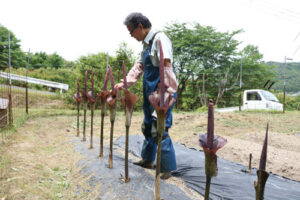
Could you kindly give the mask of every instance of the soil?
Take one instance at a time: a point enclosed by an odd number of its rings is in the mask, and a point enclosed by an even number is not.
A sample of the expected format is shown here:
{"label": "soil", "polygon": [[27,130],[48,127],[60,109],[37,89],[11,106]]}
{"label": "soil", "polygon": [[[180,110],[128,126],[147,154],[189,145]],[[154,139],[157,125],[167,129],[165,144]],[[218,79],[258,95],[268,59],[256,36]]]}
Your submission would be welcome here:
{"label": "soil", "polygon": [[[91,192],[83,193],[76,195],[78,185],[90,192],[86,177],[81,176],[76,166],[80,156],[69,141],[76,135],[76,116],[71,116],[47,117],[30,119],[12,135],[5,138],[0,148],[0,200],[19,199],[94,199],[98,194]],[[275,113],[255,112],[243,112],[241,113],[215,113],[215,134],[227,138],[227,144],[217,152],[217,156],[249,166],[249,153],[253,154],[252,167],[258,168],[260,155],[265,135],[267,123],[269,123],[269,133],[268,150],[266,171],[274,173],[300,182],[300,125],[299,121],[300,112]],[[179,142],[197,149],[201,149],[198,143],[199,134],[206,133],[207,113],[174,113],[173,125],[169,132],[173,142]],[[115,122],[114,139],[125,134],[124,113],[118,113]],[[134,113],[131,124],[130,134],[141,134],[142,113]],[[200,195],[185,187],[182,181],[172,177],[167,182],[174,184],[191,194],[196,199],[203,199]],[[99,143],[100,121],[100,115],[99,111],[95,114],[94,127],[94,143]],[[105,145],[108,145],[110,123],[108,114],[105,119]],[[90,131],[90,122],[88,116],[87,127],[87,135]]]}
{"label": "soil", "polygon": [[[242,116],[238,113],[215,113],[215,134],[223,137],[227,139],[227,144],[217,152],[217,155],[225,159],[240,163],[246,166],[249,166],[249,158],[252,153],[252,158],[251,167],[258,168],[263,144],[265,137],[267,123],[269,123],[269,129],[268,146],[266,171],[274,173],[296,181],[300,181],[300,140],[299,113],[293,113],[290,120],[282,114],[254,113],[247,113]],[[197,149],[201,149],[198,143],[199,130],[195,127],[189,130],[194,133],[175,140]],[[174,122],[177,118],[180,122],[175,122],[174,129],[182,126],[190,121],[195,120],[195,116],[185,117],[175,116]],[[202,122],[201,127],[206,127],[205,115]],[[243,122],[243,118],[247,121],[252,121],[252,123],[247,123]],[[205,133],[207,131],[203,130],[199,132]]]}

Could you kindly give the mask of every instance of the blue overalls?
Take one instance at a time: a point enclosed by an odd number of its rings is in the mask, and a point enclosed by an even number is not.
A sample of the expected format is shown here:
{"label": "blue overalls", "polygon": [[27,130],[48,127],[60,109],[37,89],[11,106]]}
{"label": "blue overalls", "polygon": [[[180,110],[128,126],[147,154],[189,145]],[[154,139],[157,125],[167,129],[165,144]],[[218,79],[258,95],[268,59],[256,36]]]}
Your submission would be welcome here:
{"label": "blue overalls", "polygon": [[[144,100],[143,104],[144,118],[144,128],[143,133],[145,137],[144,143],[143,143],[141,155],[144,160],[153,162],[156,156],[157,146],[156,141],[152,137],[151,128],[153,132],[153,125],[157,125],[157,119],[152,116],[154,109],[148,98],[149,98],[150,94],[156,90],[159,82],[160,82],[159,67],[153,65],[151,61],[149,56],[151,49],[153,38],[152,38],[150,43],[147,49],[142,54],[144,70],[143,81],[143,94]],[[161,172],[168,172],[176,170],[176,161],[174,148],[171,139],[168,134],[167,130],[171,127],[172,123],[172,111],[174,104],[167,110],[165,128],[166,126],[166,130],[163,135],[161,154]],[[176,99],[176,94],[174,96]]]}

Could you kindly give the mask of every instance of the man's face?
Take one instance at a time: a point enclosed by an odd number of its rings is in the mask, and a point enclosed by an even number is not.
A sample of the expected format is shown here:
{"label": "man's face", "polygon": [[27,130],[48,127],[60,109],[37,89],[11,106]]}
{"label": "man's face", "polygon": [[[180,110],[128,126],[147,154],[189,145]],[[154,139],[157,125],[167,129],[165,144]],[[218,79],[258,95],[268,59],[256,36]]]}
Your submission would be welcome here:
{"label": "man's face", "polygon": [[127,25],[127,29],[128,29],[130,35],[138,41],[143,41],[144,38],[143,33],[143,28],[141,24],[139,24],[137,28],[134,28],[129,25]]}

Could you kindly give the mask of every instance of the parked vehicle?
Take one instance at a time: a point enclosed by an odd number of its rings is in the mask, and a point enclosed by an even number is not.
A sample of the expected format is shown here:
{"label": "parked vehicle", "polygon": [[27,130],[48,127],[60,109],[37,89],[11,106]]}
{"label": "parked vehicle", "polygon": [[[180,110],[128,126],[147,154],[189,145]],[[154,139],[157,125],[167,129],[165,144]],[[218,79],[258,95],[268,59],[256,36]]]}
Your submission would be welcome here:
{"label": "parked vehicle", "polygon": [[250,90],[246,90],[244,91],[243,100],[243,105],[242,109],[245,110],[254,109],[271,110],[275,110],[282,111],[283,109],[283,104],[281,104],[274,94],[271,93],[271,92],[259,89],[254,89]]}

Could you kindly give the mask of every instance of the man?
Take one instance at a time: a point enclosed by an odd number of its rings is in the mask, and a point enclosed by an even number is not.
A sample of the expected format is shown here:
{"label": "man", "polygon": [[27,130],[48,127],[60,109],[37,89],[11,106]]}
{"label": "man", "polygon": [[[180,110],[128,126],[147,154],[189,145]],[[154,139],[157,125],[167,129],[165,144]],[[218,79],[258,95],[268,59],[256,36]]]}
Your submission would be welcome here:
{"label": "man", "polygon": [[[167,90],[165,90],[176,98],[176,92],[178,84],[177,85],[176,77],[172,69],[172,62],[173,58],[172,53],[172,44],[168,37],[162,32],[154,32],[151,28],[151,23],[148,18],[140,13],[132,13],[126,17],[124,24],[126,25],[130,35],[138,41],[143,43],[143,50],[139,59],[128,73],[127,80],[128,87],[132,86],[144,73],[143,80],[143,94],[144,100],[143,104],[144,120],[142,127],[142,131],[145,137],[141,154],[142,160],[134,163],[145,168],[153,168],[153,163],[156,157],[157,145],[157,119],[155,111],[148,98],[152,92],[156,91],[160,80],[159,71],[159,46],[158,42],[160,39],[164,55],[164,63],[165,79]],[[168,134],[168,130],[172,124],[172,114],[173,104],[167,111],[166,123],[165,125],[166,129],[163,135],[162,140],[161,163],[161,178],[164,179],[171,177],[171,171],[176,170],[176,164],[175,153],[171,139]],[[122,89],[124,83],[118,83],[115,87]]]}

